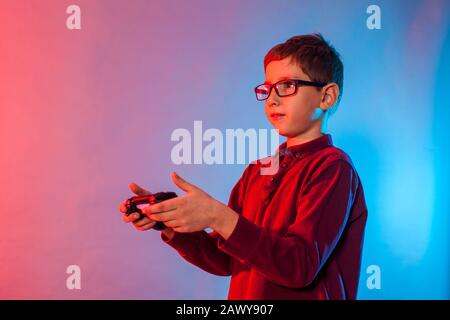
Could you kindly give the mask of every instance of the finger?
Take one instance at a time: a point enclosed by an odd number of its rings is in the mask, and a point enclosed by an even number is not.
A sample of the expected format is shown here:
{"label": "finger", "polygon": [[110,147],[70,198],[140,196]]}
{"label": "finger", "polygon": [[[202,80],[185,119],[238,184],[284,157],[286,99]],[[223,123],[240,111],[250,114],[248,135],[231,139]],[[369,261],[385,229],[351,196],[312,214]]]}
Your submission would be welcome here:
{"label": "finger", "polygon": [[174,183],[181,189],[186,192],[193,191],[199,189],[199,188],[192,184],[188,182],[179,176],[176,172],[172,172],[171,176]]}
{"label": "finger", "polygon": [[138,227],[142,227],[142,226],[152,222],[155,222],[147,217],[144,217],[144,218],[133,221],[133,224]]}
{"label": "finger", "polygon": [[176,210],[171,210],[173,211],[170,211],[162,213],[152,214],[148,215],[148,216],[151,220],[156,221],[164,222],[177,219],[178,217]]}
{"label": "finger", "polygon": [[157,212],[153,211],[149,212],[149,210],[147,210],[146,215],[148,218],[154,221],[161,221],[163,222],[175,219],[179,216],[180,212],[177,208],[172,208],[170,209],[164,209],[164,211]]}
{"label": "finger", "polygon": [[140,217],[139,213],[134,213],[127,216],[128,215],[123,215],[122,218],[126,223],[127,221],[127,223],[136,221],[140,219]]}
{"label": "finger", "polygon": [[119,211],[122,213],[126,213],[127,211],[127,204],[128,200],[126,200],[122,202],[119,206]]}
{"label": "finger", "polygon": [[177,209],[177,202],[180,201],[178,198],[173,198],[175,199],[170,199],[163,202],[158,203],[150,205],[147,206],[141,209],[143,213],[147,215],[147,216],[151,214],[162,213],[172,211]]}
{"label": "finger", "polygon": [[157,223],[154,221],[151,222],[146,224],[140,227],[137,227],[135,228],[141,231],[149,230],[149,229],[153,228],[153,226]]}
{"label": "finger", "polygon": [[139,196],[151,195],[152,193],[149,191],[144,189],[135,183],[133,182],[132,181],[129,185],[130,190],[134,193]]}
{"label": "finger", "polygon": [[180,222],[177,220],[172,220],[168,221],[165,221],[164,223],[167,227],[176,228],[180,226]]}

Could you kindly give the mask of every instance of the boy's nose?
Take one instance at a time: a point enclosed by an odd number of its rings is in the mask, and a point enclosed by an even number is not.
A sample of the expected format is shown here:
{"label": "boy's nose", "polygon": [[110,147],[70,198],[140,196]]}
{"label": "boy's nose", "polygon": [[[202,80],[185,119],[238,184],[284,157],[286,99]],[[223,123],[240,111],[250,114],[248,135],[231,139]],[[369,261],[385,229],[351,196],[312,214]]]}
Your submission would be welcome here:
{"label": "boy's nose", "polygon": [[266,105],[270,107],[274,105],[279,105],[280,99],[279,101],[280,97],[277,94],[273,87],[271,91],[269,94],[268,98],[266,100]]}
{"label": "boy's nose", "polygon": [[280,103],[279,98],[277,95],[272,93],[268,98],[266,101],[266,104],[268,108],[272,107],[279,106]]}

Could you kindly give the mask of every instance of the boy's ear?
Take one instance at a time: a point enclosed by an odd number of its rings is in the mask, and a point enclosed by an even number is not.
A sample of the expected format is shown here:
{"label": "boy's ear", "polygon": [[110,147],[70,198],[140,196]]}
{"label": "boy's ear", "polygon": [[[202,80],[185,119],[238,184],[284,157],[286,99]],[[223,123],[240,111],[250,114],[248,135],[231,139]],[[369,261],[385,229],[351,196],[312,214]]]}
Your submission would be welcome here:
{"label": "boy's ear", "polygon": [[339,94],[339,89],[337,84],[335,83],[330,83],[328,84],[322,88],[322,97],[320,105],[320,108],[324,111],[325,111],[333,106],[337,101]]}

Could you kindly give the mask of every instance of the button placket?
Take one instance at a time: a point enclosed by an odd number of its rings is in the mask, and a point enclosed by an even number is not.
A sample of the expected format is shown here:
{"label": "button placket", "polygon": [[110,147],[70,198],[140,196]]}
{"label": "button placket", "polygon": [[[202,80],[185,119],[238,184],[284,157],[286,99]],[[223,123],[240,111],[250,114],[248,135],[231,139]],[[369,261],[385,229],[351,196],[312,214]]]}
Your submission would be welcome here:
{"label": "button placket", "polygon": [[289,154],[291,155],[284,156],[282,160],[281,159],[280,167],[277,173],[271,176],[263,186],[265,193],[264,199],[262,200],[262,204],[263,206],[267,206],[270,202],[275,191],[277,187],[277,181],[278,181],[285,175],[290,162],[292,161],[292,156],[296,156],[293,154]]}

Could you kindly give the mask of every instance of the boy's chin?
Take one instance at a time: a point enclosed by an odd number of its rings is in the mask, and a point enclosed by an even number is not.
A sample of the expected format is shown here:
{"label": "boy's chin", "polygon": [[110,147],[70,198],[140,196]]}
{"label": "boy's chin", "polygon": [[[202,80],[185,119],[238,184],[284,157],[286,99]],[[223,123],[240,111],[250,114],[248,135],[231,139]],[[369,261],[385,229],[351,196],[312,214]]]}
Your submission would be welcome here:
{"label": "boy's chin", "polygon": [[299,134],[300,133],[304,131],[304,128],[302,127],[296,127],[288,126],[285,124],[280,125],[276,126],[277,125],[272,124],[273,127],[277,132],[280,136],[287,138],[293,138],[298,136]]}
{"label": "boy's chin", "polygon": [[282,128],[280,128],[274,127],[274,128],[280,136],[284,136],[282,137],[288,138],[292,136],[292,133]]}

